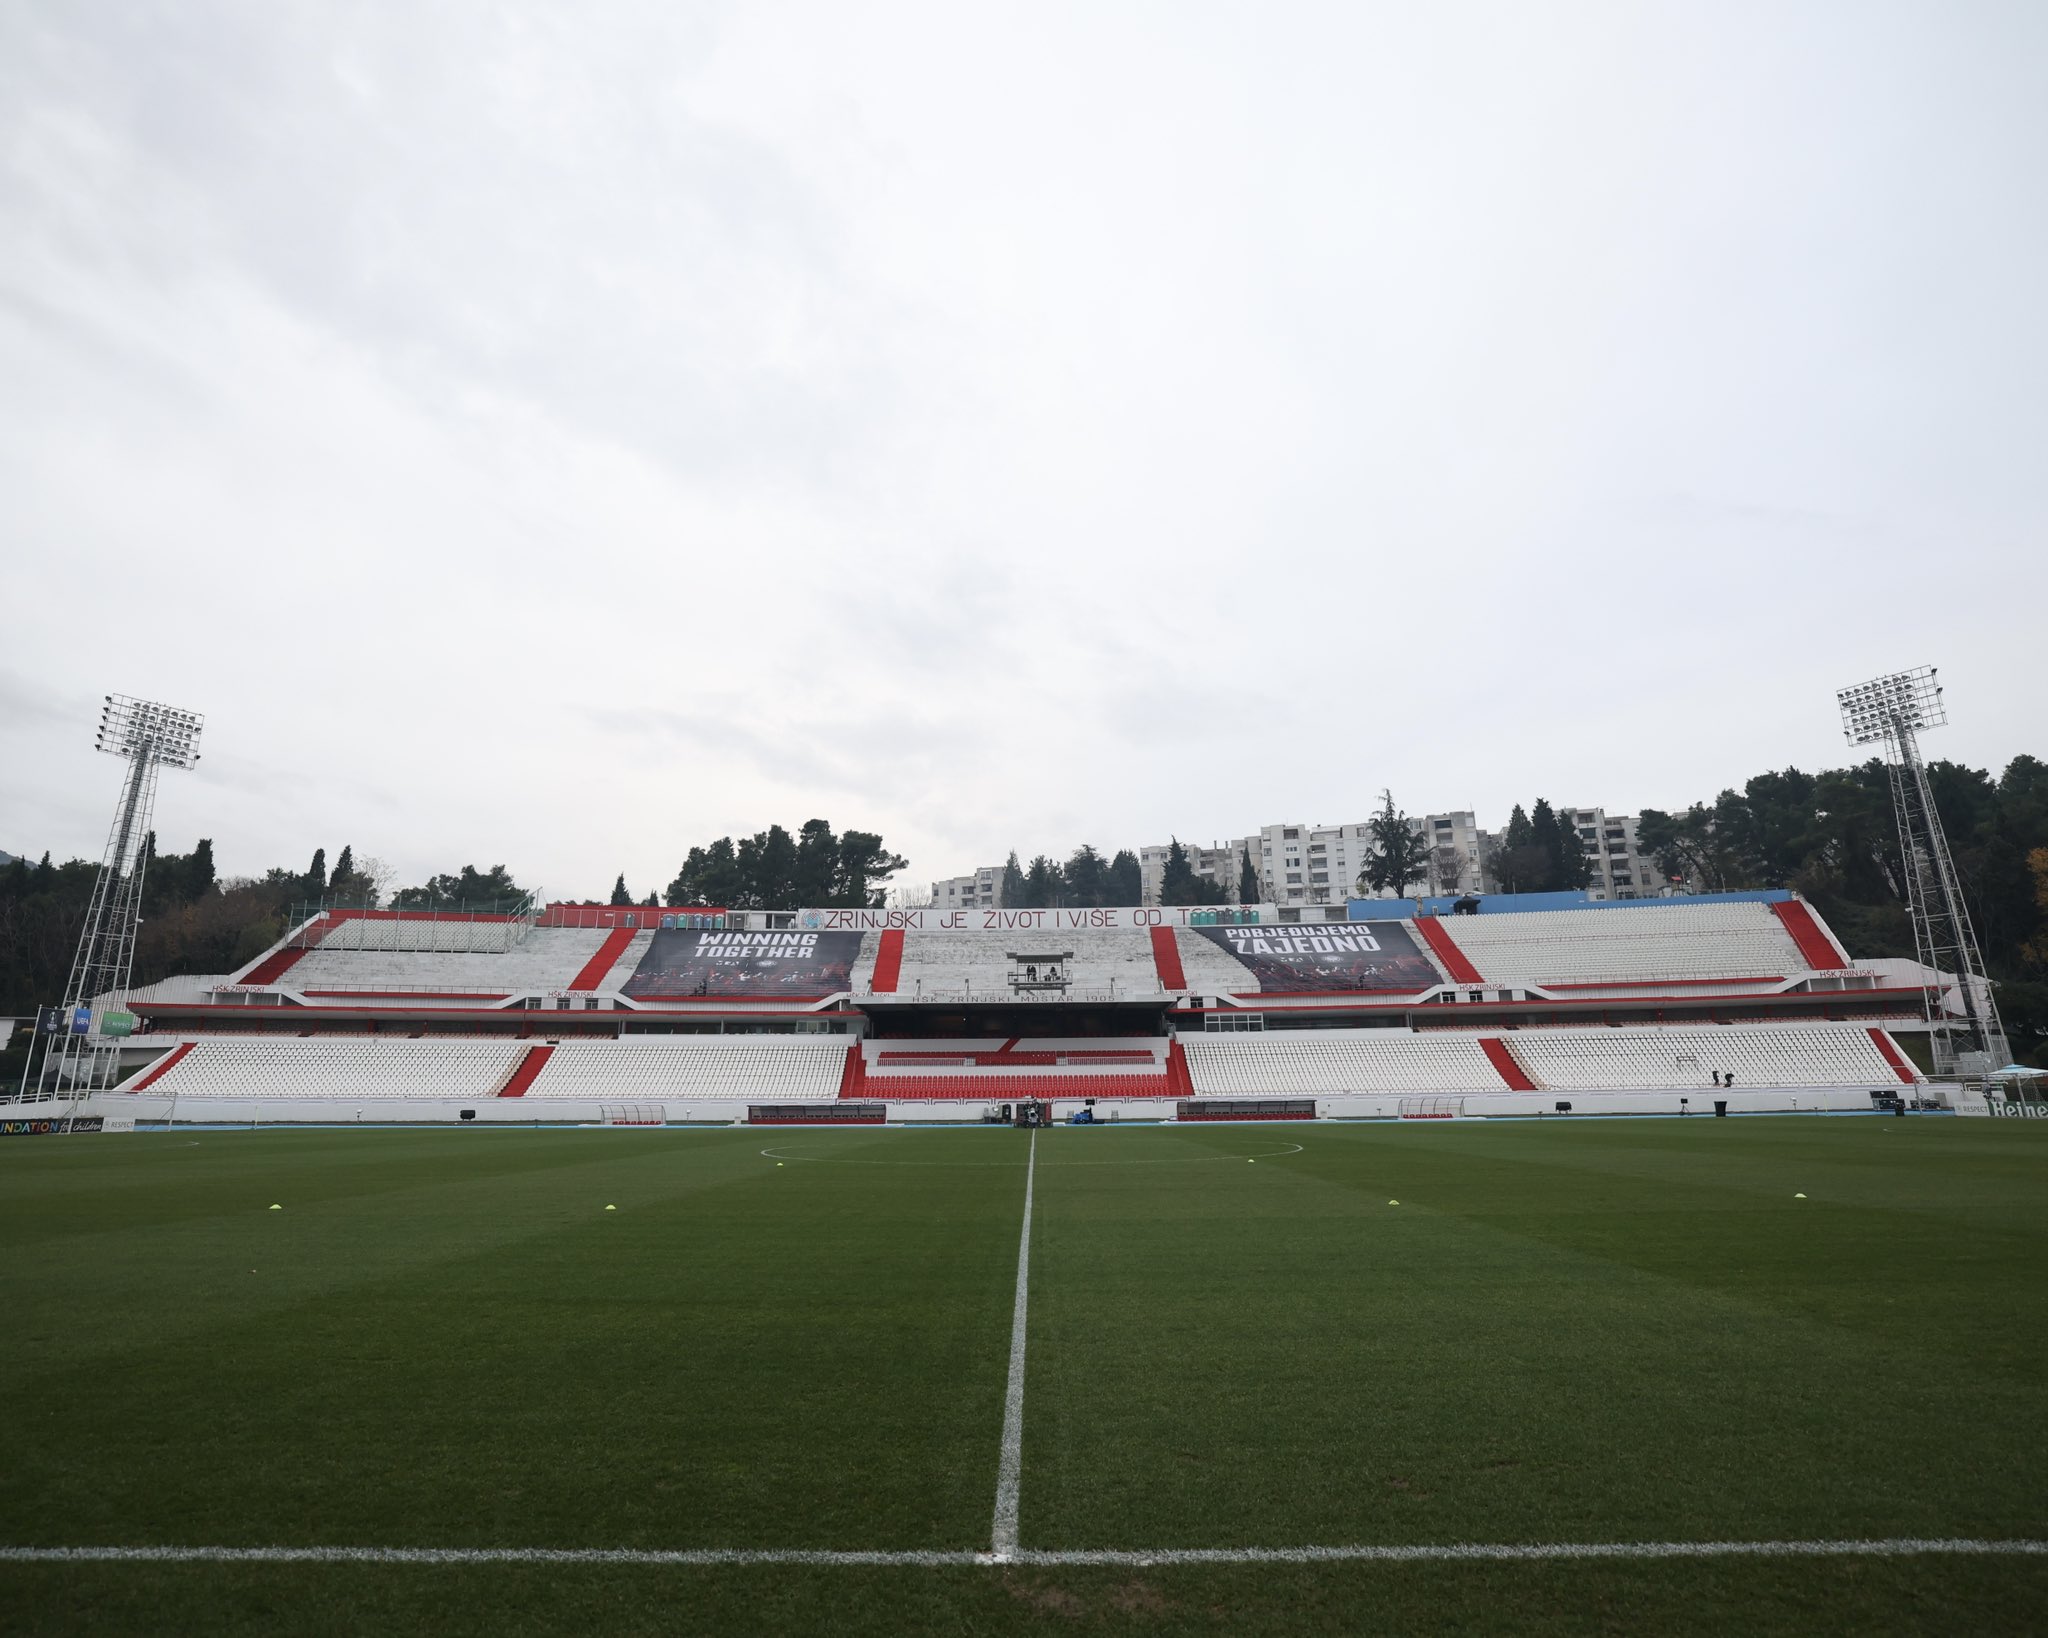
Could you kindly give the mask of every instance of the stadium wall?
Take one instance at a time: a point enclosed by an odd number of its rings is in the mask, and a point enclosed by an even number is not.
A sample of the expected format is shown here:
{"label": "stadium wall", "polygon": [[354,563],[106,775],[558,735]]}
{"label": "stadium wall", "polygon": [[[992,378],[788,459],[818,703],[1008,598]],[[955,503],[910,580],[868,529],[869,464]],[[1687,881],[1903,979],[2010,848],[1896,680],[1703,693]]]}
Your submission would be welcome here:
{"label": "stadium wall", "polygon": [[[600,1103],[588,1098],[315,1098],[171,1097],[145,1092],[95,1094],[81,1101],[77,1113],[154,1125],[247,1127],[293,1125],[387,1127],[403,1125],[600,1126]],[[1571,1117],[1678,1115],[1680,1094],[1668,1091],[1556,1092],[1421,1094],[1438,1103],[1458,1105],[1465,1118],[1554,1118],[1558,1101],[1571,1103]],[[1732,1114],[1872,1113],[1871,1088],[1739,1088],[1732,1091],[1687,1094],[1691,1113],[1712,1119],[1714,1099],[1726,1099]],[[888,1103],[891,1124],[979,1124],[995,1099],[915,1100]],[[724,1125],[745,1122],[750,1099],[632,1099],[635,1104],[661,1104],[670,1123]],[[1327,1096],[1315,1099],[1319,1119],[1397,1121],[1411,1095]],[[1143,1099],[1101,1098],[1093,1105],[1097,1122],[1149,1123],[1173,1120],[1175,1100],[1163,1097]],[[1077,1096],[1051,1099],[1056,1122],[1085,1106]],[[1892,1088],[1912,1096],[1937,1096],[1941,1088]],[[817,1103],[819,1119],[829,1121],[833,1104]],[[1982,1115],[1966,1098],[1955,1112]],[[460,1119],[465,1108],[475,1112],[473,1122]]]}

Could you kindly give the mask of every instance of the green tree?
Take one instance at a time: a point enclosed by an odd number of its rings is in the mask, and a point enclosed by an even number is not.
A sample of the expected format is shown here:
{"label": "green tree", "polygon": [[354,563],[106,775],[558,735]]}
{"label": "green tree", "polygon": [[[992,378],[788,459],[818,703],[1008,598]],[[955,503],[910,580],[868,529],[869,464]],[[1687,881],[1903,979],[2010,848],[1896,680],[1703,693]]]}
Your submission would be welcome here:
{"label": "green tree", "polygon": [[1248,848],[1241,851],[1241,866],[1239,874],[1239,903],[1246,905],[1254,905],[1261,902],[1261,887],[1260,878],[1251,860]]}
{"label": "green tree", "polygon": [[834,907],[844,887],[841,842],[827,820],[814,818],[804,822],[798,834],[793,874],[793,907]]}
{"label": "green tree", "polygon": [[1033,858],[1025,872],[1024,881],[1023,908],[1051,908],[1056,906],[1060,897],[1062,886],[1059,868],[1049,856],[1041,854]]}
{"label": "green tree", "polygon": [[436,875],[420,886],[403,889],[392,895],[392,908],[403,910],[436,910],[507,913],[523,903],[527,897],[501,863],[481,872],[471,865],[464,865],[458,873]]}
{"label": "green tree", "polygon": [[1555,833],[1555,852],[1549,873],[1549,884],[1552,890],[1573,890],[1586,888],[1592,879],[1592,865],[1583,840],[1570,814],[1558,816]]}
{"label": "green tree", "polygon": [[1558,819],[1548,799],[1539,797],[1531,808],[1529,845],[1536,850],[1538,858],[1531,891],[1550,891],[1553,887],[1559,848]]}
{"label": "green tree", "polygon": [[1381,807],[1368,824],[1373,849],[1359,880],[1370,896],[1389,889],[1397,896],[1405,896],[1409,882],[1428,879],[1429,842],[1407,815],[1398,810],[1389,789],[1383,790]]}
{"label": "green tree", "polygon": [[1139,906],[1143,901],[1143,877],[1141,861],[1133,851],[1122,848],[1113,857],[1109,865],[1106,898],[1108,903],[1118,906]]}
{"label": "green tree", "polygon": [[616,881],[608,902],[613,906],[631,906],[635,901],[626,884],[624,876],[621,872]]}
{"label": "green tree", "polygon": [[860,908],[881,908],[885,903],[890,879],[907,868],[909,860],[888,850],[879,834],[850,829],[840,836],[840,866],[833,897],[826,902],[833,907]]}
{"label": "green tree", "polygon": [[1194,876],[1186,851],[1175,836],[1171,838],[1168,853],[1162,869],[1160,892],[1160,904],[1169,906],[1193,904],[1197,902],[1194,893]]}
{"label": "green tree", "polygon": [[1063,884],[1062,900],[1067,905],[1077,907],[1097,907],[1108,903],[1109,877],[1109,863],[1092,845],[1082,844],[1071,856],[1062,870]]}
{"label": "green tree", "polygon": [[1486,872],[1493,880],[1496,892],[1515,893],[1532,890],[1544,867],[1544,860],[1533,845],[1531,821],[1521,805],[1516,804],[1499,841],[1486,861]]}
{"label": "green tree", "polygon": [[328,880],[326,896],[330,903],[352,907],[375,908],[376,885],[356,867],[351,845],[344,845]]}
{"label": "green tree", "polygon": [[1204,876],[1196,873],[1186,850],[1175,837],[1171,839],[1168,855],[1162,871],[1160,904],[1170,906],[1198,906],[1228,902],[1224,890]]}
{"label": "green tree", "polygon": [[1017,852],[1013,849],[1009,854],[1002,872],[999,890],[999,906],[1007,908],[1025,908],[1025,876]]}
{"label": "green tree", "polygon": [[794,840],[786,829],[778,824],[772,824],[767,830],[737,841],[737,857],[746,889],[746,906],[752,908],[792,908],[795,882],[796,849]]}
{"label": "green tree", "polygon": [[324,896],[327,885],[326,857],[324,848],[316,848],[304,879],[304,891],[310,899]]}
{"label": "green tree", "polygon": [[691,848],[681,869],[666,891],[665,900],[671,906],[700,906],[720,908],[752,908],[745,900],[746,889],[732,837],[720,837],[710,845]]}

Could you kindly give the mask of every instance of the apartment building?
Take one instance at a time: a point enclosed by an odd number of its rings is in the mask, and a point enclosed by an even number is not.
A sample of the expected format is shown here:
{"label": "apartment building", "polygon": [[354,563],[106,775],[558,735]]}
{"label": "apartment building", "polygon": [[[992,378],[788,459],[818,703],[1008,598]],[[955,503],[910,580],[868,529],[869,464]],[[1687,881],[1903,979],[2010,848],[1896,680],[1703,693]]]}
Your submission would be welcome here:
{"label": "apartment building", "polygon": [[1004,866],[998,865],[980,868],[970,874],[932,882],[932,908],[936,910],[955,910],[999,907],[1000,889]]}
{"label": "apartment building", "polygon": [[1558,807],[1559,822],[1574,825],[1593,868],[1587,891],[1596,898],[1627,899],[1662,896],[1668,887],[1654,859],[1643,855],[1637,840],[1637,817],[1609,815],[1603,808]]}
{"label": "apartment building", "polygon": [[[1249,857],[1259,878],[1262,901],[1282,905],[1338,904],[1365,895],[1358,883],[1374,851],[1369,820],[1335,825],[1279,821],[1244,837],[1207,844],[1181,843],[1193,873],[1220,887],[1229,902],[1238,901],[1243,860]],[[1593,870],[1587,891],[1595,899],[1655,897],[1668,890],[1654,862],[1639,851],[1635,816],[1609,815],[1604,808],[1558,807],[1558,817],[1578,831]],[[1425,877],[1410,884],[1409,894],[1485,894],[1496,890],[1486,866],[1499,837],[1477,825],[1474,812],[1464,810],[1412,818],[1411,826],[1429,842]],[[1000,904],[1001,865],[933,883],[934,909],[992,908]],[[1140,848],[1143,904],[1159,904],[1170,843]]]}

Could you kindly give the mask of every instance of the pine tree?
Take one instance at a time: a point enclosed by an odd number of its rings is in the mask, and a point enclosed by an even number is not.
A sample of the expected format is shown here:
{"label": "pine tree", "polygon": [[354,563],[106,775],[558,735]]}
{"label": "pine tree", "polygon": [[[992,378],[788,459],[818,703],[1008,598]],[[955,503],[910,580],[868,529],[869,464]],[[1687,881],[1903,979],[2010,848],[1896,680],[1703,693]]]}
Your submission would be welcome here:
{"label": "pine tree", "polygon": [[186,896],[189,901],[198,899],[213,891],[217,881],[211,838],[200,838],[189,858],[186,883]]}
{"label": "pine tree", "polygon": [[1063,902],[1069,906],[1092,907],[1108,904],[1109,865],[1096,848],[1084,843],[1070,857],[1062,871],[1064,887]]}
{"label": "pine tree", "polygon": [[1167,906],[1186,905],[1198,902],[1194,893],[1194,875],[1184,847],[1173,837],[1163,866],[1160,891],[1160,903]]}
{"label": "pine tree", "polygon": [[1558,820],[1548,800],[1540,797],[1531,809],[1529,845],[1539,855],[1527,890],[1548,891],[1554,887],[1559,849]]}
{"label": "pine tree", "polygon": [[1429,854],[1429,840],[1415,829],[1408,816],[1398,810],[1389,789],[1383,791],[1383,805],[1369,823],[1374,849],[1360,878],[1374,895],[1389,889],[1397,896],[1405,894],[1408,882],[1426,878]]}
{"label": "pine tree", "polygon": [[632,906],[635,901],[627,886],[622,872],[618,877],[608,902],[614,906]]}
{"label": "pine tree", "polygon": [[1570,814],[1560,816],[1557,828],[1556,856],[1551,875],[1551,885],[1554,890],[1585,889],[1591,880],[1592,868],[1583,841]]}
{"label": "pine tree", "polygon": [[998,897],[999,906],[1007,908],[1026,908],[1025,893],[1025,878],[1017,852],[1013,849],[1009,854],[1002,873]]}
{"label": "pine tree", "polygon": [[304,879],[304,890],[309,896],[316,897],[324,895],[327,885],[326,857],[324,848],[317,848]]}
{"label": "pine tree", "polygon": [[1261,902],[1261,890],[1260,879],[1252,864],[1248,847],[1242,850],[1239,886],[1239,903],[1253,906]]}
{"label": "pine tree", "polygon": [[1024,875],[1023,905],[1029,908],[1054,908],[1061,896],[1062,882],[1059,868],[1050,857],[1042,854],[1034,857]]}
{"label": "pine tree", "polygon": [[1116,853],[1109,865],[1105,902],[1118,906],[1139,906],[1143,901],[1143,870],[1137,855],[1127,848]]}

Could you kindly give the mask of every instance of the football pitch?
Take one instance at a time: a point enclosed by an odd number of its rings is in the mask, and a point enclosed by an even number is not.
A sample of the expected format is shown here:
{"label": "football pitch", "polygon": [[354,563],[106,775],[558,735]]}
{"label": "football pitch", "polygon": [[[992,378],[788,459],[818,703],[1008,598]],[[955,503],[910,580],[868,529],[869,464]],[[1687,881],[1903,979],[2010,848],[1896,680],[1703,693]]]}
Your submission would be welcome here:
{"label": "football pitch", "polygon": [[2048,1129],[2014,1121],[1781,1118],[1001,1129],[198,1131],[11,1141],[0,1148],[6,1431],[0,1442],[0,1623],[8,1632],[1007,1631],[2028,1631],[2047,1625]]}

